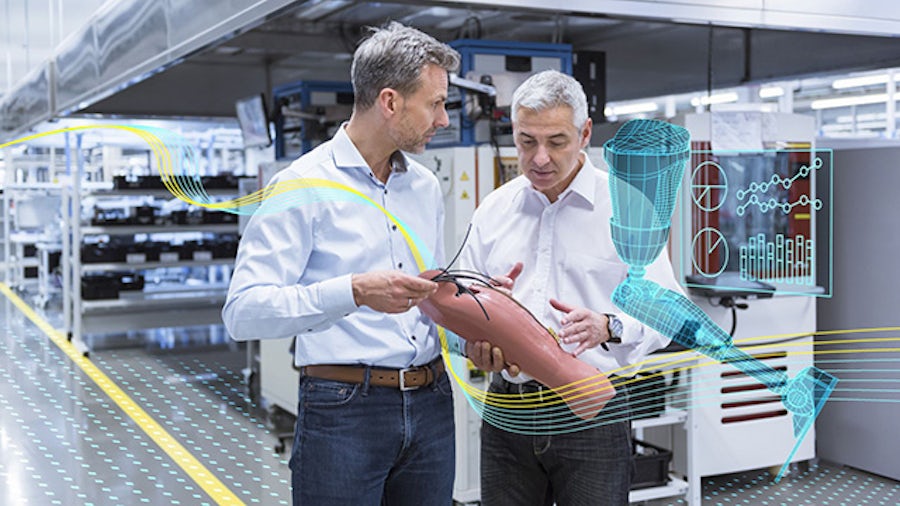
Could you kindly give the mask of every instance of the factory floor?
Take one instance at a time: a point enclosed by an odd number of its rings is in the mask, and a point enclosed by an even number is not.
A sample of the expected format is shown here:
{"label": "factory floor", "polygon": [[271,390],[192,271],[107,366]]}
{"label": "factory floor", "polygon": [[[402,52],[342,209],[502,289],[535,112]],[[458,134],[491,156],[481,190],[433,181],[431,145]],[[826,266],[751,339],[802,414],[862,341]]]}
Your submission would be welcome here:
{"label": "factory floor", "polygon": [[[269,420],[254,389],[248,388],[243,371],[247,366],[246,348],[227,339],[220,326],[124,334],[93,339],[91,355],[83,358],[59,330],[61,315],[51,302],[46,311],[32,306],[27,295],[19,296],[0,285],[0,435],[0,505],[116,505],[290,504],[288,455],[275,453],[276,434],[289,428],[290,419]],[[761,471],[703,479],[703,505],[900,505],[900,483],[841,466],[820,462],[786,477],[779,485],[773,485],[767,472]],[[681,499],[646,502],[648,506],[686,504]]]}

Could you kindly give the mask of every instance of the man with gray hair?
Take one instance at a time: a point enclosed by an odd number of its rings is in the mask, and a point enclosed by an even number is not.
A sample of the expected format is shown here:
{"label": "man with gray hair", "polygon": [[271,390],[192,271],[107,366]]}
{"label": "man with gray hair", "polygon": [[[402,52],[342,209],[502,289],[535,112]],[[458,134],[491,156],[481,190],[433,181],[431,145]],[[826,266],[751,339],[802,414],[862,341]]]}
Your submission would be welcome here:
{"label": "man with gray hair", "polygon": [[[669,342],[667,338],[622,313],[611,301],[613,290],[625,277],[629,266],[618,258],[608,226],[612,211],[607,173],[594,167],[584,151],[591,139],[592,125],[583,88],[574,78],[556,71],[545,71],[532,76],[515,91],[510,110],[521,175],[488,195],[474,213],[469,239],[460,258],[462,267],[493,276],[544,325],[556,329],[562,348],[607,374],[626,375],[634,373],[632,366]],[[489,423],[492,406],[487,402],[481,433],[481,505],[486,506],[536,506],[627,505],[631,480],[632,458],[627,387],[611,376],[617,392],[594,421],[583,421],[574,416],[559,420],[567,425],[559,428],[547,421],[547,405],[516,409],[517,429],[515,433]],[[546,386],[517,373],[517,367],[504,363],[503,352],[486,341],[466,343],[468,357],[480,368],[494,372],[489,392],[515,399],[554,398]],[[647,267],[647,277],[666,287],[679,290],[668,255],[664,252],[657,261]]]}
{"label": "man with gray hair", "polygon": [[[438,284],[418,277],[419,267],[402,231],[384,212],[347,194],[329,199],[315,198],[280,212],[265,212],[266,202],[250,220],[242,238],[223,315],[228,330],[236,340],[295,337],[294,363],[300,370],[298,414],[290,462],[294,505],[434,505],[451,503],[455,453],[452,396],[435,324],[415,306],[435,291]],[[274,176],[270,185],[302,178],[335,182],[376,202],[415,233],[424,257],[433,256],[434,266],[442,262],[444,218],[441,189],[435,175],[402,152],[421,152],[437,130],[450,124],[445,106],[448,90],[448,73],[459,65],[459,53],[418,30],[393,22],[372,32],[356,49],[351,70],[355,99],[352,116],[333,137]]]}

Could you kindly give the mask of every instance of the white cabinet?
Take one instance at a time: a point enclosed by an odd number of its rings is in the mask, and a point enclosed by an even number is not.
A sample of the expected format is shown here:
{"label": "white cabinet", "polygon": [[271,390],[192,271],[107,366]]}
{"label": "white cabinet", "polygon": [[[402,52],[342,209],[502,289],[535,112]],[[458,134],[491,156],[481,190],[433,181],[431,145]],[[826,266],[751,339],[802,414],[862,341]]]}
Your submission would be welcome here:
{"label": "white cabinet", "polygon": [[[786,410],[779,397],[767,389],[757,380],[748,376],[730,365],[717,362],[703,355],[689,352],[676,355],[653,355],[647,368],[665,370],[682,369],[681,386],[669,399],[669,407],[687,411],[684,430],[659,430],[655,427],[645,425],[645,440],[673,451],[673,471],[689,484],[686,494],[688,504],[701,505],[701,481],[702,477],[766,468],[781,467],[795,443],[791,415]],[[811,297],[777,295],[772,299],[752,300],[746,310],[737,311],[738,318],[734,340],[735,345],[767,365],[792,377],[813,363],[813,334],[815,330],[815,300]],[[695,302],[722,328],[731,328],[731,311],[711,304],[705,299],[694,298]],[[812,459],[815,455],[815,427],[808,432],[793,457],[792,462]],[[640,427],[646,421],[637,421],[634,426]]]}

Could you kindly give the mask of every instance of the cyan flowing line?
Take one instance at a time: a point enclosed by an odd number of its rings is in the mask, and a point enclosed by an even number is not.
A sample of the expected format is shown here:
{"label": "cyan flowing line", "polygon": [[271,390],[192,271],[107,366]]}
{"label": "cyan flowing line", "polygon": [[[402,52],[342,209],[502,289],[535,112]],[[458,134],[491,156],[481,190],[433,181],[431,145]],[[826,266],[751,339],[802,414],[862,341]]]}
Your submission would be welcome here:
{"label": "cyan flowing line", "polygon": [[[842,377],[841,380],[842,383],[867,382],[884,382],[888,383],[893,382],[900,382],[900,378],[848,378]],[[853,371],[841,370],[840,373],[854,373],[860,371]],[[900,371],[891,371],[895,373],[900,374]],[[881,372],[887,372],[886,370]],[[871,371],[865,371],[868,372],[873,372]]]}
{"label": "cyan flowing line", "polygon": [[[822,363],[869,363],[892,362],[900,362],[900,358],[875,358],[867,359],[863,358],[845,359],[818,359],[817,357],[816,362],[817,364]],[[895,371],[893,368],[888,371]]]}
{"label": "cyan flowing line", "polygon": [[848,388],[836,387],[833,391],[844,393],[852,392],[885,393],[900,393],[900,389],[895,388],[895,389],[869,388]]}
{"label": "cyan flowing line", "polygon": [[[588,423],[576,418],[559,399],[552,401],[557,408],[525,409],[521,406],[517,408],[500,408],[493,406],[486,406],[470,399],[470,403],[487,422],[499,427],[521,433],[533,434],[538,433],[546,434],[553,433],[553,429],[535,430],[535,425],[546,425],[564,431],[573,430],[631,419],[639,418],[641,414],[656,409],[659,398],[665,395],[668,406],[689,409],[706,406],[719,406],[723,401],[736,402],[743,400],[763,401],[759,404],[778,404],[781,397],[754,391],[722,394],[719,386],[697,388],[694,382],[704,386],[709,377],[720,377],[721,371],[716,370],[706,373],[694,373],[696,380],[681,382],[677,390],[669,392],[669,387],[665,386],[637,392],[630,390],[630,402],[617,404],[619,409],[628,410],[628,417],[602,412]],[[737,385],[754,383],[753,378],[748,376],[741,376],[727,382]],[[796,363],[807,366],[808,360],[797,359],[788,361],[781,359],[778,364]],[[841,360],[833,359],[829,363],[854,363],[855,359],[849,358]],[[889,373],[898,371],[887,369],[879,371]],[[896,393],[900,391],[887,389],[887,393]],[[643,379],[633,382],[638,386]],[[710,360],[709,365],[719,363]],[[871,359],[872,362],[882,361],[878,359]],[[870,372],[866,370],[857,370],[861,372]],[[625,381],[620,381],[616,383],[620,385]],[[546,392],[544,396],[553,396]],[[532,403],[531,408],[538,404]],[[578,404],[573,403],[573,408]],[[893,361],[898,359],[887,359]]]}
{"label": "cyan flowing line", "polygon": [[[516,408],[510,409],[491,408],[485,420],[498,426],[522,433],[535,433],[534,424],[552,425],[556,423],[563,429],[589,426],[579,421],[573,421],[573,415],[558,401],[553,401],[559,406],[556,410],[560,417],[570,421],[566,424],[552,420],[553,412],[546,410],[515,415]],[[706,388],[698,390],[691,382],[683,382],[679,387],[680,393],[669,393],[669,405],[689,409],[707,405],[718,406],[723,400],[723,395],[717,387]],[[794,350],[787,353],[779,351],[777,355],[794,356],[794,360],[787,361],[782,357],[778,363],[784,365],[788,362],[808,365],[808,360],[803,357],[817,352],[824,353],[826,350]],[[824,359],[828,363],[845,363],[897,361],[899,359],[883,358],[861,359],[853,357],[842,359]],[[629,405],[633,412],[628,415],[630,419],[649,408],[645,406],[649,401],[635,398]],[[707,368],[707,372],[693,373],[692,377],[697,380],[721,375],[721,368]],[[870,338],[864,339],[847,340],[842,343],[825,343],[825,345],[867,342],[889,341],[896,338]],[[622,420],[624,417],[611,417],[601,414],[591,422],[594,425]],[[758,392],[751,391],[736,393],[735,397],[724,399],[748,399],[759,400]],[[867,352],[899,352],[897,348],[880,348],[882,349],[840,350],[843,355],[848,351]],[[753,378],[746,376],[734,377],[734,384],[747,384]],[[765,403],[777,403],[781,398],[770,395],[762,398]],[[484,417],[485,408],[476,404],[472,406]],[[715,361],[707,360],[703,365],[723,365]],[[707,395],[697,395],[702,390],[707,390]],[[549,433],[553,431],[544,430],[536,432]],[[693,388],[693,392],[681,389]],[[698,366],[690,366],[683,369],[695,368]],[[640,397],[649,395],[646,391]],[[808,341],[799,345],[809,345]],[[816,360],[817,365],[824,360]],[[521,406],[517,411],[525,411]],[[532,401],[531,406],[537,405]]]}
{"label": "cyan flowing line", "polygon": [[878,403],[900,403],[900,399],[893,399],[871,398],[858,398],[832,397],[828,400],[831,402],[855,402]]}

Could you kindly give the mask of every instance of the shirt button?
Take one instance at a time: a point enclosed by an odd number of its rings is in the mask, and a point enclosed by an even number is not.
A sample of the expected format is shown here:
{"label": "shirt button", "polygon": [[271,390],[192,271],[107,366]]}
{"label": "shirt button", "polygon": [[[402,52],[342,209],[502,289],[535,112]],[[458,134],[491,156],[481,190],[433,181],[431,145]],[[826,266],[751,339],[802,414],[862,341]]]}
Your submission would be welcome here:
{"label": "shirt button", "polygon": [[416,340],[417,339],[415,335],[412,335],[411,338],[412,340]]}
{"label": "shirt button", "polygon": [[398,227],[397,226],[395,223],[393,226],[392,224],[392,230],[395,230],[396,231]]}
{"label": "shirt button", "polygon": [[384,194],[387,194],[388,192],[388,191],[386,188],[384,191]]}
{"label": "shirt button", "polygon": [[401,262],[399,263],[398,264],[398,268],[402,268],[403,267],[403,263]]}

